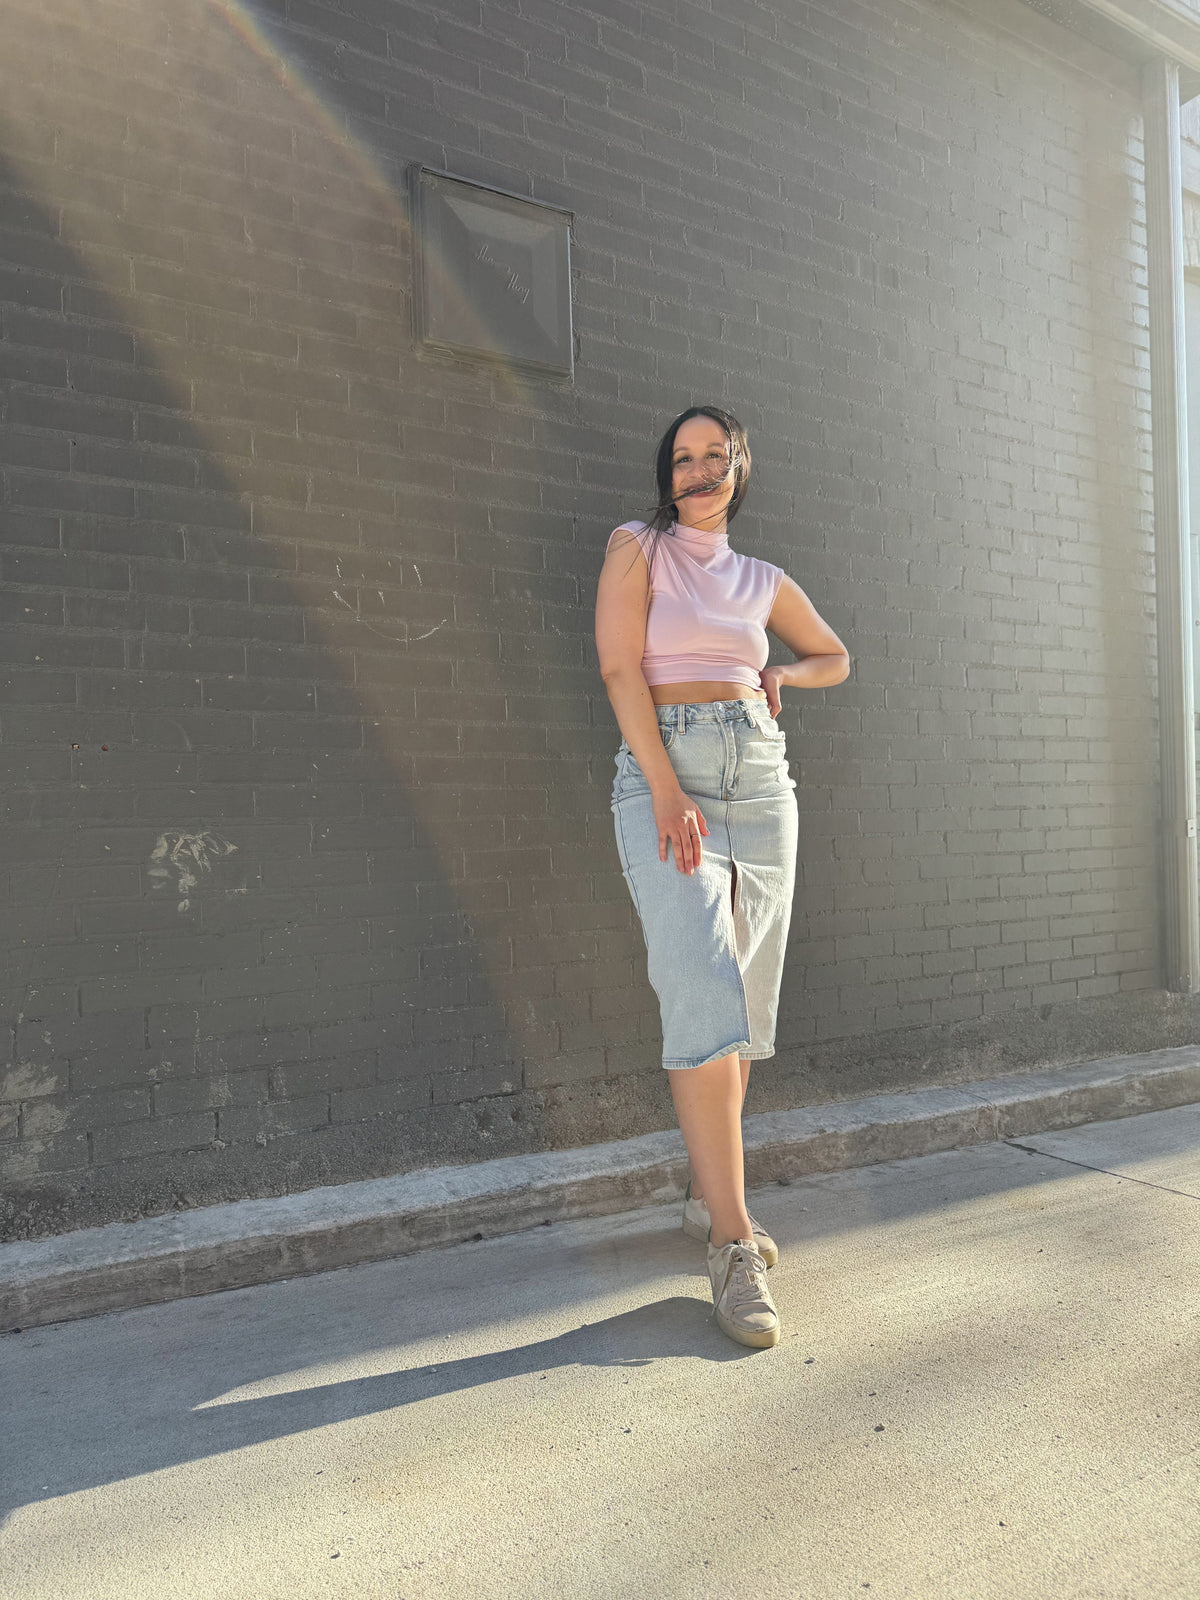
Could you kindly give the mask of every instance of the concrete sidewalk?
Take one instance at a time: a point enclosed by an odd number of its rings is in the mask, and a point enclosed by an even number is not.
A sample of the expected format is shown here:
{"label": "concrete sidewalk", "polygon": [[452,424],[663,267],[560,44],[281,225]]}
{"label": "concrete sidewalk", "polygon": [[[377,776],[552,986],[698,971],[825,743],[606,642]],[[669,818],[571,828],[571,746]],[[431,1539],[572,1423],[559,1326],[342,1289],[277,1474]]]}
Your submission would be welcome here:
{"label": "concrete sidewalk", "polygon": [[[677,1129],[599,1145],[504,1158],[213,1206],[0,1247],[0,1332],[317,1272],[563,1220],[621,1211],[681,1197],[687,1175],[686,1153]],[[997,1078],[747,1116],[742,1126],[748,1185],[892,1160],[1200,1101],[1200,1047],[1190,1045]]]}
{"label": "concrete sidewalk", "polygon": [[5,1600],[425,1600],[449,1595],[477,1600],[745,1600],[833,1600],[861,1594],[921,1600],[1192,1600],[1200,1590],[1200,1105],[791,1180],[757,1190],[751,1203],[782,1247],[772,1281],[785,1326],[778,1349],[750,1353],[713,1327],[702,1250],[681,1235],[677,1204],[572,1222],[340,1271],[40,1329],[0,1339],[4,1421],[0,1562]]}

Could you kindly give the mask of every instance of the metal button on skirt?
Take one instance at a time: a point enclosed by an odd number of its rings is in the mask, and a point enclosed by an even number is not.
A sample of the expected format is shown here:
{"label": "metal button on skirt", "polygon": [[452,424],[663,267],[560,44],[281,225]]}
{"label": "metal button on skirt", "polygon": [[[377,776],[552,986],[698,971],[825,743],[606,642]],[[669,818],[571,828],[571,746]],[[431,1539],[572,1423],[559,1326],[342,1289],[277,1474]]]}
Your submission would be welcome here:
{"label": "metal button on skirt", "polygon": [[647,781],[625,741],[618,749],[612,799],[617,844],[624,876],[641,920],[647,950],[649,979],[660,1001],[665,1069],[693,1069],[736,1051],[742,1058],[761,1059],[774,1054],[778,1000],[794,888],[798,824],[795,784],[788,769],[785,738],[761,700],[756,699],[658,706],[660,734],[683,791],[697,803],[710,831],[701,841],[702,864],[691,876],[677,869],[670,845],[665,863],[659,859],[658,833]]}

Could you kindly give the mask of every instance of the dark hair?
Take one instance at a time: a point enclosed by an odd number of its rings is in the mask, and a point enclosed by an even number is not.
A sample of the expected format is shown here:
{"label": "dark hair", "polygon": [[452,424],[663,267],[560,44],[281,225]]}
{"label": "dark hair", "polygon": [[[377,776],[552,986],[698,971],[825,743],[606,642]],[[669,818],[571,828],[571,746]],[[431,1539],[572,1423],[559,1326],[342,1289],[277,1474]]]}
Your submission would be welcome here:
{"label": "dark hair", "polygon": [[750,480],[751,458],[745,429],[737,419],[719,407],[707,405],[689,407],[673,420],[660,439],[655,456],[655,472],[658,500],[648,511],[646,520],[651,536],[647,553],[647,587],[651,587],[651,573],[660,540],[678,519],[678,509],[673,499],[673,457],[676,437],[680,427],[691,419],[703,416],[714,420],[725,430],[729,443],[729,466],[726,473],[734,476],[734,494],[725,511],[726,524],[731,522],[745,500]]}
{"label": "dark hair", "polygon": [[717,422],[724,430],[729,441],[730,464],[728,470],[734,476],[734,494],[725,511],[726,523],[731,523],[745,500],[750,480],[751,458],[745,429],[737,419],[722,409],[708,404],[689,408],[675,418],[663,435],[658,445],[655,460],[655,475],[659,498],[647,520],[649,527],[657,533],[665,532],[678,518],[677,507],[673,500],[673,457],[676,436],[681,426],[696,417],[707,417]]}

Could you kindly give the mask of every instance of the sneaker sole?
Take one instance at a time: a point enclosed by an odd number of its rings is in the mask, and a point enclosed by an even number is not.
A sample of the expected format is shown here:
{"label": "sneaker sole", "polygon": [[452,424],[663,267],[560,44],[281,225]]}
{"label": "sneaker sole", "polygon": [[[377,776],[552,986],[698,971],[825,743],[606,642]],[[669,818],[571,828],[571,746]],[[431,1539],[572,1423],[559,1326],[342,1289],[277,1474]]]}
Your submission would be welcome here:
{"label": "sneaker sole", "polygon": [[[708,1230],[685,1215],[682,1225],[682,1229],[686,1236],[708,1243]],[[776,1265],[778,1261],[778,1249],[773,1246],[768,1249],[764,1249],[760,1240],[760,1236],[755,1236],[755,1246],[761,1254],[768,1269]]]}
{"label": "sneaker sole", "polygon": [[774,1328],[761,1331],[739,1329],[720,1313],[714,1309],[714,1318],[721,1330],[734,1341],[753,1348],[769,1348],[778,1345],[781,1335],[781,1331],[778,1322]]}

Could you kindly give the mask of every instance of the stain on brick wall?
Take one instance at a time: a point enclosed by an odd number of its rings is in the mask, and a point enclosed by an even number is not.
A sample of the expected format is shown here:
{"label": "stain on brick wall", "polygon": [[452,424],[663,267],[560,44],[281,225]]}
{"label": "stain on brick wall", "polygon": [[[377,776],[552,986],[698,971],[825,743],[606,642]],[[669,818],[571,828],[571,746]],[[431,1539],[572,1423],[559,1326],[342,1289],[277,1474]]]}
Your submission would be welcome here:
{"label": "stain on brick wall", "polygon": [[[1159,992],[1151,538],[1140,122],[1133,74],[1023,10],[919,4],[566,4],[556,0],[9,0],[0,73],[0,433],[6,1029],[0,1031],[0,1174],[8,1234],[635,1132],[671,1122],[642,945],[612,846],[609,795],[616,730],[595,669],[591,607],[605,536],[646,501],[652,444],[671,414],[699,398],[727,404],[750,426],[757,480],[734,542],[793,573],[852,649],[851,680],[785,704],[802,812],[802,860],[777,1059],[756,1071],[757,1105],[780,1105],[1157,1041],[1187,1021]],[[540,381],[414,348],[406,183],[420,162],[573,210],[575,381]]]}

